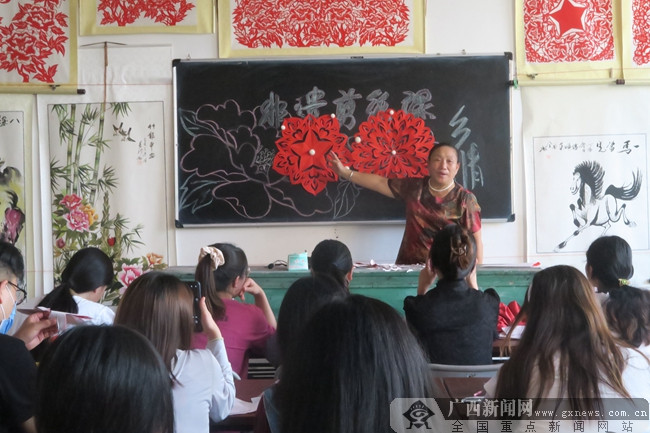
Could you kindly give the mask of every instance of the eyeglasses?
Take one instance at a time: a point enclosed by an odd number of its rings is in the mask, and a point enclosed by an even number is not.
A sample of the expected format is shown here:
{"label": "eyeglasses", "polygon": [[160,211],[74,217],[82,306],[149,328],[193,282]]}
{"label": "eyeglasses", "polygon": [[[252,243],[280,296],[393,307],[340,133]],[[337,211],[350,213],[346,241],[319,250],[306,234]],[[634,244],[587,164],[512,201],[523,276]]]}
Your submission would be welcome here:
{"label": "eyeglasses", "polygon": [[27,293],[24,287],[24,283],[20,283],[20,285],[15,284],[10,281],[6,282],[16,289],[16,301],[15,299],[16,305],[23,303],[27,296]]}

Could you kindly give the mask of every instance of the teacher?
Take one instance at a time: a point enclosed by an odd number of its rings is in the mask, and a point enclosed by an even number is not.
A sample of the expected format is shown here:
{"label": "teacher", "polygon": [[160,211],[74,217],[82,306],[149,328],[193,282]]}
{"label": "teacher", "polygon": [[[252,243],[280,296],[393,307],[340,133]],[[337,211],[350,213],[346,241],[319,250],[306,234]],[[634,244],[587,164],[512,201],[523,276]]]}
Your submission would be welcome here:
{"label": "teacher", "polygon": [[428,166],[429,176],[422,178],[387,178],[376,174],[358,172],[344,166],[335,153],[329,153],[329,163],[334,172],[341,178],[389,197],[404,200],[406,207],[406,221],[404,234],[395,264],[419,264],[426,263],[434,234],[450,223],[455,223],[467,228],[475,237],[477,249],[477,262],[482,264],[483,246],[481,235],[481,226],[480,207],[474,194],[453,180],[460,169],[459,152],[455,147],[447,143],[438,143],[431,150],[428,157]]}

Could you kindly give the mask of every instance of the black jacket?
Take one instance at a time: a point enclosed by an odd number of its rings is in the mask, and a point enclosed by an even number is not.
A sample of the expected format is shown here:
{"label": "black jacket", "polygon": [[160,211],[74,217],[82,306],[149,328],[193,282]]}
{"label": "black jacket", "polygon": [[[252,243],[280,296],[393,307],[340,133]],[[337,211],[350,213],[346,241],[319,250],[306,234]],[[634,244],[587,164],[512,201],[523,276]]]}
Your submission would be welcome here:
{"label": "black jacket", "polygon": [[419,338],[428,356],[431,363],[462,365],[492,364],[492,347],[498,316],[500,299],[495,290],[489,289],[484,292],[470,288],[464,280],[452,281],[442,280],[424,295],[406,297],[404,301],[404,309],[407,321],[414,332]]}

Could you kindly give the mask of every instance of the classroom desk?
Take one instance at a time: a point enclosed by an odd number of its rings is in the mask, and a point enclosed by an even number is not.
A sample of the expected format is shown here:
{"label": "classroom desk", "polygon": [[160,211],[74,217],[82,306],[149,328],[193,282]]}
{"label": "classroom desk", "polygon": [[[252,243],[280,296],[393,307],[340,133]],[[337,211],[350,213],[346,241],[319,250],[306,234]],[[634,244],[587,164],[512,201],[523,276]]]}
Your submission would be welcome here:
{"label": "classroom desk", "polygon": [[[500,338],[493,340],[492,349],[492,354],[493,358],[497,357],[498,358],[509,358],[509,354],[501,354],[501,350],[507,347],[505,343],[505,338]],[[510,351],[514,350],[518,346],[519,339],[510,339]]]}
{"label": "classroom desk", "polygon": [[485,377],[444,377],[446,378],[441,378],[449,398],[456,399],[456,398],[461,399],[467,397],[473,397],[478,392],[483,391],[483,385],[491,378]]}
{"label": "classroom desk", "polygon": [[[483,389],[483,385],[490,378],[482,377],[432,377],[434,398],[451,399],[460,399],[473,396],[477,392]],[[256,412],[230,416],[218,423],[211,423],[210,432],[231,431],[253,431],[256,421]],[[247,401],[254,397],[258,396],[267,388],[273,385],[275,379],[243,379],[235,381],[236,391],[237,398]]]}
{"label": "classroom desk", "polygon": [[[419,272],[422,266],[400,266],[393,270],[385,270],[381,268],[355,268],[350,287],[351,292],[379,299],[391,305],[403,316],[403,302],[405,297],[416,294]],[[478,283],[481,288],[493,287],[499,294],[503,303],[507,304],[514,299],[522,306],[526,291],[538,268],[478,266],[477,274]],[[287,289],[296,279],[310,275],[309,271],[289,271],[285,268],[277,267],[269,269],[265,266],[251,266],[251,277],[264,289],[272,309],[277,317],[281,302]],[[178,266],[169,268],[165,271],[171,273],[185,281],[194,280],[194,266]],[[248,296],[247,302],[253,302],[252,296]]]}
{"label": "classroom desk", "polygon": [[[224,420],[218,423],[211,423],[210,432],[225,431],[251,431],[254,429],[256,420],[256,411],[251,413],[241,414],[229,416]],[[251,401],[252,398],[258,396],[266,389],[274,384],[275,379],[244,379],[240,380],[235,380],[236,397],[245,401]]]}

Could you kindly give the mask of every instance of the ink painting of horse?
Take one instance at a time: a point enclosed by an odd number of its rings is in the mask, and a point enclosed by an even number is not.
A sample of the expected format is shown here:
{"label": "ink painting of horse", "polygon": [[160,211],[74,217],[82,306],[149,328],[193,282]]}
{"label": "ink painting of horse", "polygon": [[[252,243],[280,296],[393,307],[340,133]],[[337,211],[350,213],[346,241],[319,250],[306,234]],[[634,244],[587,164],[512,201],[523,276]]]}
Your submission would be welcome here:
{"label": "ink painting of horse", "polygon": [[622,220],[627,227],[636,227],[635,222],[630,220],[626,213],[626,204],[620,201],[629,201],[635,199],[641,190],[642,182],[642,175],[638,169],[632,173],[632,182],[621,186],[608,185],[603,194],[603,180],[605,176],[605,171],[597,161],[583,161],[576,166],[573,172],[573,179],[570,188],[571,193],[578,196],[576,203],[571,203],[569,207],[572,213],[573,223],[576,227],[575,231],[555,248],[555,251],[562,250],[572,238],[576,237],[586,229],[593,226],[604,228],[601,236],[605,234],[612,224]]}

